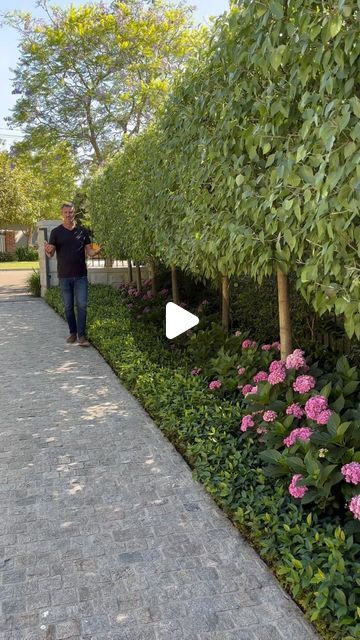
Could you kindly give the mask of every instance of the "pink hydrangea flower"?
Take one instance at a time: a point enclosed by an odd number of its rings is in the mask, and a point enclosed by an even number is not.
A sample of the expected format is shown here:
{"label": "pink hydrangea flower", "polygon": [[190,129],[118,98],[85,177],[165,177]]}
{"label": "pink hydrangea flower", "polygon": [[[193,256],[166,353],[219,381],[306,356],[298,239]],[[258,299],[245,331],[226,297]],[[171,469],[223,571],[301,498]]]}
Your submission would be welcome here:
{"label": "pink hydrangea flower", "polygon": [[288,448],[295,444],[296,441],[300,440],[304,442],[308,443],[313,432],[310,428],[304,427],[300,427],[302,428],[297,428],[292,430],[290,434],[283,440],[284,445]]}
{"label": "pink hydrangea flower", "polygon": [[254,426],[255,424],[253,420],[252,415],[248,414],[250,415],[245,415],[242,419],[240,429],[242,432],[246,432],[249,428]]}
{"label": "pink hydrangea flower", "polygon": [[319,414],[316,419],[317,424],[322,425],[326,425],[328,422],[332,414],[332,412],[330,409],[326,409]]}
{"label": "pink hydrangea flower", "polygon": [[300,474],[295,474],[292,478],[291,482],[288,488],[288,490],[291,496],[295,498],[303,498],[307,491],[308,491],[308,487],[306,486],[298,486],[298,482],[302,480],[303,476]]}
{"label": "pink hydrangea flower", "polygon": [[257,384],[256,386],[251,386],[251,388],[249,392],[247,393],[252,394],[256,394],[258,390]]}
{"label": "pink hydrangea flower", "polygon": [[346,464],[341,468],[341,472],[344,477],[346,482],[356,485],[360,483],[360,463],[356,462],[353,462]]}
{"label": "pink hydrangea flower", "polygon": [[220,380],[215,380],[211,382],[210,382],[208,386],[209,389],[214,390],[220,389],[222,386],[222,384]]}
{"label": "pink hydrangea flower", "polygon": [[264,371],[260,371],[253,377],[253,381],[256,383],[263,381],[266,381],[268,378],[268,374]]}
{"label": "pink hydrangea flower", "polygon": [[261,435],[266,434],[268,430],[264,427],[260,427],[260,425],[256,430],[259,435]]}
{"label": "pink hydrangea flower", "polygon": [[287,369],[299,369],[303,368],[306,364],[303,351],[299,349],[295,349],[286,359],[286,365],[285,365]]}
{"label": "pink hydrangea flower", "polygon": [[201,374],[202,370],[201,368],[195,368],[191,371],[191,375],[193,376],[197,376]]}
{"label": "pink hydrangea flower", "polygon": [[360,495],[355,495],[351,500],[348,506],[354,517],[356,519],[360,520]]}
{"label": "pink hydrangea flower", "polygon": [[261,350],[265,351],[269,351],[272,348],[270,344],[264,344],[261,346]]}
{"label": "pink hydrangea flower", "polygon": [[286,408],[286,414],[288,415],[292,415],[297,418],[300,419],[305,413],[304,411],[298,403],[293,403]]}
{"label": "pink hydrangea flower", "polygon": [[277,368],[273,367],[273,369],[269,375],[268,377],[268,381],[270,385],[273,385],[281,383],[285,381],[286,377],[286,371],[284,366],[280,367],[279,365]]}
{"label": "pink hydrangea flower", "polygon": [[242,343],[242,348],[244,349],[248,349],[252,347],[253,343],[251,340],[247,339],[245,339]]}
{"label": "pink hydrangea flower", "polygon": [[280,351],[281,347],[280,342],[276,341],[277,342],[273,342],[271,346],[272,349],[275,349]]}
{"label": "pink hydrangea flower", "polygon": [[248,384],[244,386],[243,385],[242,392],[245,397],[248,393],[250,393],[252,389],[253,388],[251,384]]}
{"label": "pink hydrangea flower", "polygon": [[270,363],[269,370],[271,373],[280,370],[284,370],[285,368],[285,363],[281,360],[275,360]]}
{"label": "pink hydrangea flower", "polygon": [[266,422],[271,422],[275,421],[277,417],[277,413],[276,412],[271,410],[268,410],[264,412],[263,416],[263,420]]}
{"label": "pink hydrangea flower", "polygon": [[331,412],[328,408],[328,401],[326,397],[319,395],[309,398],[305,405],[305,411],[307,418],[315,421],[319,424],[318,420],[329,419]]}
{"label": "pink hydrangea flower", "polygon": [[293,389],[298,392],[304,394],[302,393],[306,393],[315,387],[316,383],[316,379],[311,376],[306,375],[302,375],[297,377],[293,384]]}
{"label": "pink hydrangea flower", "polygon": [[240,375],[240,376],[245,374],[246,370],[244,367],[239,366],[237,370],[238,371],[238,375]]}
{"label": "pink hydrangea flower", "polygon": [[160,295],[165,297],[169,294],[169,290],[165,288],[163,289],[159,292]]}

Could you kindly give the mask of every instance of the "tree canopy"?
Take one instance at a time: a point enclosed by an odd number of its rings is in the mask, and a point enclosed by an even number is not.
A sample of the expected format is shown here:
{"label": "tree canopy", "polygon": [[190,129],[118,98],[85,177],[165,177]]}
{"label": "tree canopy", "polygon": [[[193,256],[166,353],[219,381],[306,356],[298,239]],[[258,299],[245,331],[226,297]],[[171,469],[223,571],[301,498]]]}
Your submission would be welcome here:
{"label": "tree canopy", "polygon": [[233,1],[230,13],[217,21],[208,44],[188,62],[185,72],[179,73],[157,122],[160,152],[154,147],[152,181],[146,171],[141,180],[146,198],[142,201],[143,211],[148,210],[153,227],[156,250],[163,259],[215,280],[218,275],[231,276],[246,273],[259,280],[275,272],[296,274],[298,287],[320,314],[331,309],[344,316],[347,334],[360,336],[359,217],[360,174],[359,170],[360,104],[358,96],[360,80],[360,37],[359,7],[356,1],[276,0],[266,3],[255,0]]}
{"label": "tree canopy", "polygon": [[138,132],[161,102],[168,89],[171,77],[175,69],[182,65],[205,30],[192,28],[191,10],[181,5],[175,6],[163,0],[148,3],[144,0],[115,1],[108,5],[102,2],[63,9],[55,6],[49,6],[45,0],[39,3],[47,11],[47,19],[39,20],[24,12],[7,13],[7,19],[20,33],[20,59],[15,71],[14,93],[19,94],[11,120],[12,125],[24,127],[27,136],[39,143],[44,137],[67,141],[86,159],[94,159],[99,163],[110,153],[119,148],[124,134],[131,135]]}

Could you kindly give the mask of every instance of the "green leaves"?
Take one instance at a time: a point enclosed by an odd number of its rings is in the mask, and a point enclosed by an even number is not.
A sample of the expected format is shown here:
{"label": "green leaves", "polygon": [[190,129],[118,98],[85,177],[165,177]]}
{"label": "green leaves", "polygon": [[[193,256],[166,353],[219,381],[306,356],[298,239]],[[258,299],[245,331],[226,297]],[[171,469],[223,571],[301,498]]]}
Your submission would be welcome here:
{"label": "green leaves", "polygon": [[27,139],[47,133],[55,134],[56,138],[65,140],[80,153],[83,164],[87,167],[90,158],[98,164],[120,147],[124,135],[138,133],[162,104],[174,72],[195,49],[196,44],[205,41],[206,28],[192,29],[190,17],[191,9],[164,2],[149,6],[144,1],[123,4],[114,2],[108,7],[99,2],[64,9],[49,7],[47,20],[39,21],[28,14],[17,12],[7,14],[7,21],[18,30],[20,37],[20,59],[15,72],[15,84],[19,97],[14,109],[13,123],[25,127]]}

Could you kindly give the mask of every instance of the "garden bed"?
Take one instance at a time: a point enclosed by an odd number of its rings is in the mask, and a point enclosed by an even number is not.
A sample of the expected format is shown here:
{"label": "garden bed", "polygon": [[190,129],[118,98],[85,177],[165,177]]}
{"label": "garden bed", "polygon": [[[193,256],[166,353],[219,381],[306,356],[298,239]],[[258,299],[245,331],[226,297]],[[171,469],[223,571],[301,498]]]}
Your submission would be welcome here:
{"label": "garden bed", "polygon": [[[258,382],[260,393],[245,394],[238,388],[248,382],[244,377],[242,384],[235,384],[234,363],[247,357],[246,367],[259,371],[259,365],[276,358],[276,344],[265,350],[256,347],[252,341],[243,348],[244,336],[225,338],[204,313],[198,331],[169,343],[161,327],[167,293],[163,291],[154,299],[150,292],[141,295],[124,290],[121,294],[109,287],[93,286],[90,292],[88,331],[89,338],[130,391],[137,397],[165,435],[172,441],[194,470],[194,474],[257,550],[324,637],[339,640],[360,638],[359,610],[360,580],[360,547],[356,533],[346,533],[346,527],[352,519],[349,510],[344,507],[338,487],[351,488],[335,479],[326,496],[314,494],[315,486],[299,492],[298,498],[291,496],[282,475],[273,469],[271,479],[266,474],[266,466],[276,466],[278,454],[285,457],[282,434],[272,431],[263,434],[264,422],[245,428],[244,416],[252,415],[259,410],[258,404],[269,407],[274,400],[278,417],[286,413],[279,397],[271,400],[265,393],[269,386],[266,380]],[[53,288],[46,294],[49,304],[63,315],[63,309],[58,289]],[[344,406],[338,401],[338,412],[346,411],[351,398],[353,412],[356,402],[354,385],[347,388]],[[305,464],[303,455],[309,444],[295,441],[297,464]],[[338,376],[343,380],[349,376],[355,385],[356,372],[344,366],[344,372]],[[319,381],[313,365],[306,375]],[[264,451],[273,450],[273,459],[264,460]],[[301,499],[306,493],[312,497],[307,504],[302,504]],[[305,488],[304,478],[294,489]],[[307,392],[302,388],[302,393],[314,394],[314,388]],[[265,438],[272,438],[270,450]],[[293,403],[294,398],[289,396],[288,403]],[[297,378],[292,369],[289,375]]]}

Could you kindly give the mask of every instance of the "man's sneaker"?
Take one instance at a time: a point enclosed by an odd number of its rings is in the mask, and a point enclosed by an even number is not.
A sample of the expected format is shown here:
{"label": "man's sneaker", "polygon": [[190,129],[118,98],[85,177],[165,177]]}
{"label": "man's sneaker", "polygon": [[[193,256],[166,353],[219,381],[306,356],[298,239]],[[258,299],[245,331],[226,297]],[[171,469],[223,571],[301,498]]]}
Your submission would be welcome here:
{"label": "man's sneaker", "polygon": [[70,344],[74,344],[76,342],[77,338],[76,334],[70,334],[66,340],[66,342]]}
{"label": "man's sneaker", "polygon": [[91,346],[90,345],[90,342],[87,340],[85,336],[82,336],[78,338],[78,342],[80,346],[87,347]]}

